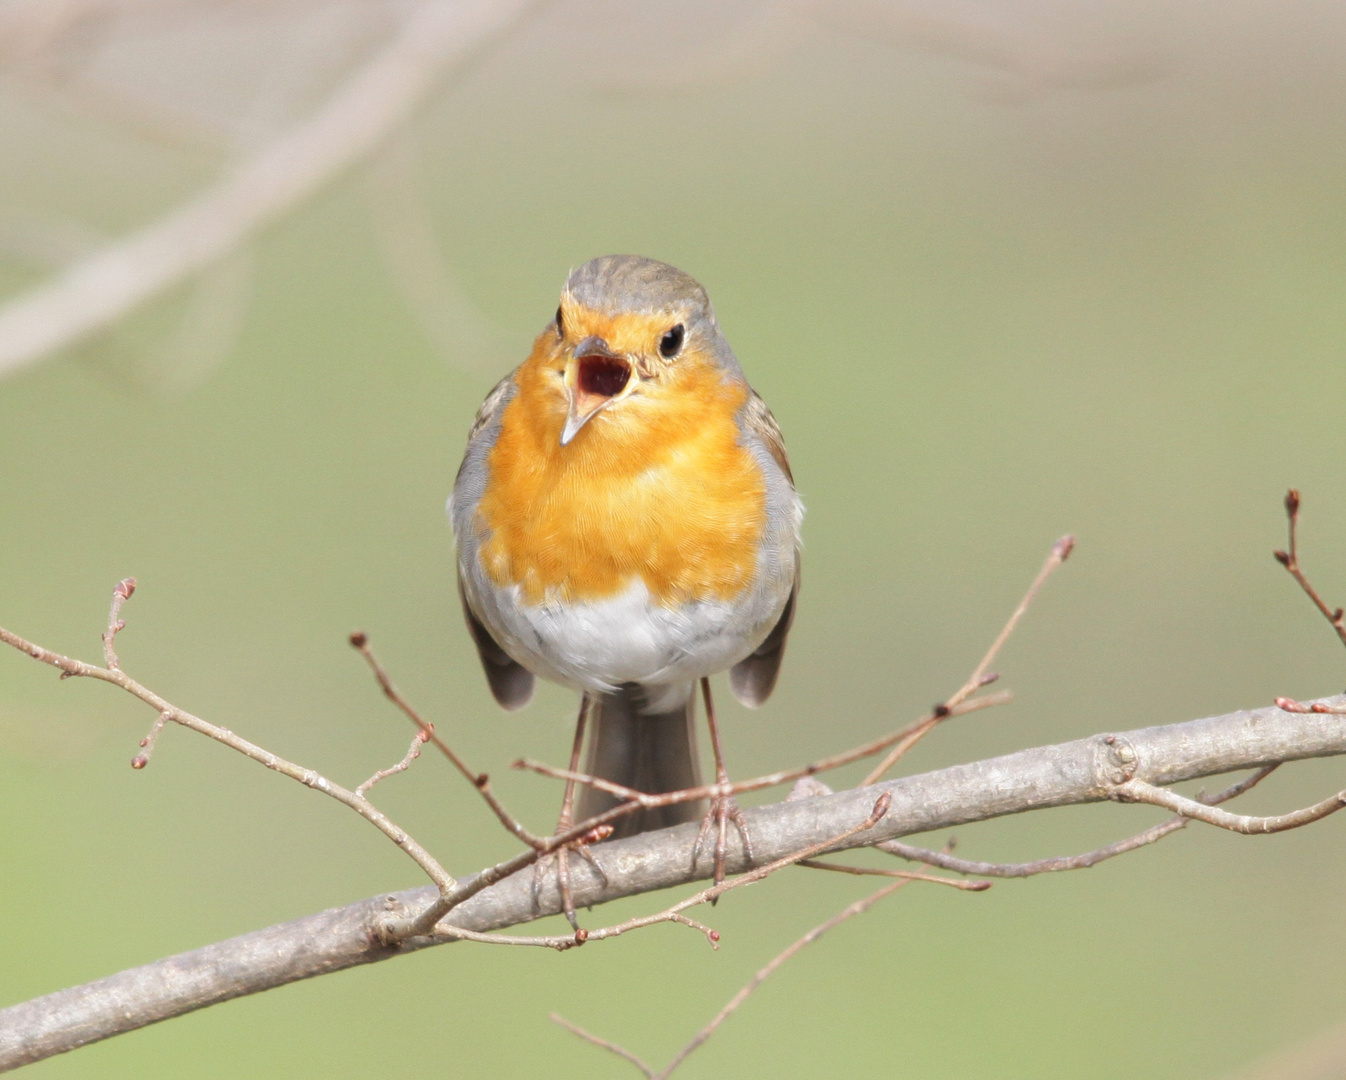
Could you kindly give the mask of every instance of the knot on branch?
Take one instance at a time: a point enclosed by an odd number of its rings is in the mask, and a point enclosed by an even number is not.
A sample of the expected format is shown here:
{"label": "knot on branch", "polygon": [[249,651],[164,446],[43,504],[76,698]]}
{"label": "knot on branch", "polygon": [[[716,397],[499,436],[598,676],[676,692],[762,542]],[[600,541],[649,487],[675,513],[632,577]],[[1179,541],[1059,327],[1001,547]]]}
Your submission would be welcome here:
{"label": "knot on branch", "polygon": [[1093,764],[1094,778],[1100,789],[1107,793],[1109,798],[1119,799],[1123,796],[1116,789],[1135,777],[1139,763],[1138,753],[1132,742],[1123,735],[1109,734],[1098,737]]}
{"label": "knot on branch", "polygon": [[408,936],[408,929],[415,921],[415,914],[401,898],[393,894],[385,895],[383,903],[383,911],[374,917],[370,926],[370,936],[377,945],[390,949],[397,949]]}

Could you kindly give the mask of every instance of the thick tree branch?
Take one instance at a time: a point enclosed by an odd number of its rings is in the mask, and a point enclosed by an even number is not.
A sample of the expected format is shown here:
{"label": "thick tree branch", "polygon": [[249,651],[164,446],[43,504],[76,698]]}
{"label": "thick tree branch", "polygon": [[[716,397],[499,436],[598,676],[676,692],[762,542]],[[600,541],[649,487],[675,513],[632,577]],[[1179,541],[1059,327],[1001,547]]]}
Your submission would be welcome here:
{"label": "thick tree branch", "polygon": [[[836,837],[869,815],[877,794],[889,792],[892,806],[880,822],[837,846],[854,847],[1025,811],[1128,797],[1130,780],[1156,786],[1275,763],[1346,753],[1346,716],[1339,713],[1293,713],[1272,707],[1037,748],[830,795],[772,804],[747,811],[759,867]],[[11,1068],[224,1000],[392,956],[452,938],[452,932],[410,940],[398,946],[382,945],[379,930],[389,920],[418,915],[439,895],[431,886],[364,900],[188,952],[0,1011],[0,1069]],[[576,865],[571,884],[576,904],[586,906],[684,884],[708,876],[709,865],[694,873],[690,856],[698,827],[687,825],[598,846],[593,851],[607,877],[606,885],[586,864]],[[535,899],[532,873],[521,873],[492,884],[453,910],[448,922],[461,929],[485,933],[560,912],[561,904],[554,881],[544,882]],[[749,870],[739,844],[729,843],[728,869],[735,873]],[[1331,707],[1346,706],[1346,696],[1325,701]]]}

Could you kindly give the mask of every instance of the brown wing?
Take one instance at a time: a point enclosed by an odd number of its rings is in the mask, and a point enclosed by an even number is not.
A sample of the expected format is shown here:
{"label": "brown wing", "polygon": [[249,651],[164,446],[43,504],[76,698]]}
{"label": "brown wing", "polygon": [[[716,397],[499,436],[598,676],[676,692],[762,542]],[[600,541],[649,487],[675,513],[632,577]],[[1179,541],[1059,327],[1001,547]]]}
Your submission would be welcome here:
{"label": "brown wing", "polygon": [[[789,631],[794,617],[800,577],[799,559],[796,554],[794,582],[789,598],[775,626],[754,652],[730,669],[730,687],[736,698],[747,707],[754,708],[764,703],[773,691],[779,672]],[[772,413],[757,393],[751,390],[744,408],[743,423],[759,439],[793,486],[793,479],[781,431]]]}
{"label": "brown wing", "polygon": [[499,411],[517,373],[517,369],[501,379],[490,391],[475,415],[468,437],[469,444],[491,423]]}
{"label": "brown wing", "polygon": [[535,676],[506,653],[471,609],[459,581],[459,592],[468,628],[477,650],[491,691],[498,704],[507,710],[512,711],[522,707],[532,698]]}
{"label": "brown wing", "polygon": [[755,651],[730,669],[730,687],[736,699],[746,707],[755,708],[764,703],[772,692],[778,677],[788,635],[794,616],[799,585],[799,563],[796,557],[796,569],[794,585],[786,604],[775,626]]}
{"label": "brown wing", "polygon": [[491,425],[503,408],[514,387],[515,370],[497,383],[488,394],[476,413],[467,437],[467,450],[457,478],[461,479],[463,474],[473,456],[474,449],[480,450],[477,446],[479,437]]}
{"label": "brown wing", "polygon": [[761,440],[772,457],[793,485],[793,479],[782,434],[777,422],[762,398],[749,387],[749,397],[743,408],[743,421],[746,427]]}
{"label": "brown wing", "polygon": [[[534,688],[534,675],[509,656],[470,607],[462,584],[461,573],[458,582],[460,597],[468,629],[478,652],[491,692],[499,704],[507,710],[516,710],[530,701]],[[478,441],[495,420],[506,402],[513,387],[514,372],[501,380],[489,393],[475,416],[468,438],[468,448],[455,485],[454,500],[458,498],[460,489],[474,461],[479,471],[482,456],[488,448]]]}

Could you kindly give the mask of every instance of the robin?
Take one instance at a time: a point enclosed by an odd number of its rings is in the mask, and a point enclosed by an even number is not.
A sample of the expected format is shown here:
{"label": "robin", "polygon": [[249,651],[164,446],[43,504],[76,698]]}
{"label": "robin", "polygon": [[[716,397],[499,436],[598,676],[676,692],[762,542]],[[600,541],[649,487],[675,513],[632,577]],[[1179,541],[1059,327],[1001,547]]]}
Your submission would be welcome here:
{"label": "robin", "polygon": [[[699,282],[669,264],[633,255],[596,258],[571,272],[554,317],[538,335],[528,358],[491,391],[475,418],[448,508],[457,544],[458,580],[467,622],[496,702],[511,711],[529,702],[537,675],[582,694],[571,772],[576,772],[586,723],[591,727],[585,773],[653,795],[700,786],[694,731],[696,686],[703,684],[718,784],[727,784],[708,676],[729,668],[731,691],[747,707],[762,705],[776,682],[798,590],[801,509],[778,424],[746,380]],[[617,836],[702,818],[703,804],[686,801],[618,817]],[[718,825],[715,878],[722,880],[726,821],[742,822],[732,798],[719,797],[706,813],[694,860],[710,827]],[[616,805],[613,795],[586,786],[575,809],[571,783],[562,810],[561,829]]]}

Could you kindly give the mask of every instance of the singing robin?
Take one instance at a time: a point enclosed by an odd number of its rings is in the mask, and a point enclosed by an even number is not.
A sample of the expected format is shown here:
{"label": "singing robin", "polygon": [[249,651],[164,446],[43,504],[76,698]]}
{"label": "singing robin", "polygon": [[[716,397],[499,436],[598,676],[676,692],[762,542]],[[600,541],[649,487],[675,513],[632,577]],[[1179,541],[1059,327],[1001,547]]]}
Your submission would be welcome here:
{"label": "singing robin", "polygon": [[[802,510],[777,422],[746,380],[699,282],[671,265],[634,255],[596,257],[569,274],[555,316],[538,335],[528,358],[491,391],[475,418],[448,507],[458,550],[458,580],[467,622],[496,702],[510,711],[526,704],[538,675],[582,694],[571,772],[575,772],[587,713],[592,727],[584,772],[652,795],[700,785],[693,724],[697,681],[705,691],[719,783],[727,783],[707,677],[728,668],[734,696],[750,708],[764,703],[774,687],[796,604]],[[684,802],[619,817],[617,836],[701,818],[703,803]],[[722,877],[725,819],[738,816],[731,799],[714,799],[706,821],[719,823],[716,875]],[[581,820],[615,805],[611,794],[585,787],[576,812]],[[569,791],[561,825],[571,821]]]}

